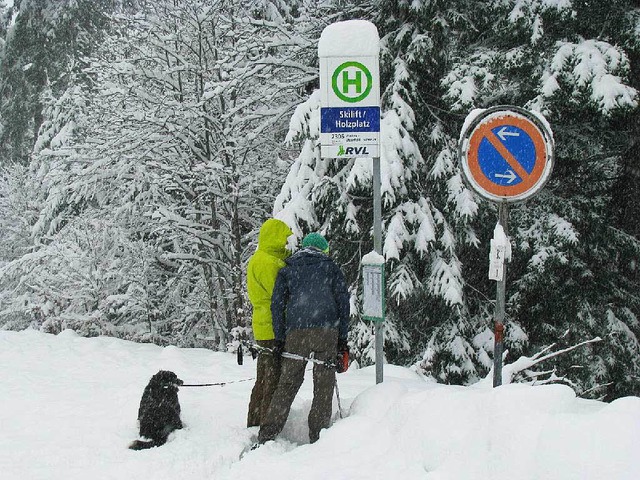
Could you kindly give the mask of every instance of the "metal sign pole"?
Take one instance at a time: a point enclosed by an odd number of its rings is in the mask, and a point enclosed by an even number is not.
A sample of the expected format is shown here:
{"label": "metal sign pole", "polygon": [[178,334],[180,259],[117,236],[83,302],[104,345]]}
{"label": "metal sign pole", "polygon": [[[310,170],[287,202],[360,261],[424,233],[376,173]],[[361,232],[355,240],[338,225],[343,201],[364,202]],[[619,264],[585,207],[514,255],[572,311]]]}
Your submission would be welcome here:
{"label": "metal sign pole", "polygon": [[490,253],[489,280],[497,280],[494,322],[494,364],[493,387],[502,385],[502,358],[503,354],[506,284],[506,261],[510,260],[511,248],[508,238],[508,203],[525,201],[539,191],[550,177],[554,162],[553,152],[554,148],[553,136],[549,124],[540,113],[531,112],[516,106],[496,106],[481,111],[475,110],[467,116],[460,139],[458,154],[463,178],[468,187],[485,199],[499,204],[499,220],[495,230]]}
{"label": "metal sign pole", "polygon": [[[502,366],[504,331],[506,284],[506,261],[503,267],[502,278],[497,281],[496,292],[496,305],[494,321],[494,364],[493,387],[501,386],[502,382]],[[499,203],[499,222],[508,237],[508,203],[504,201]]]}
{"label": "metal sign pole", "polygon": [[[381,201],[381,187],[380,158],[375,156],[373,159],[373,206],[374,216],[373,221],[374,243],[374,249],[378,254],[382,255]],[[383,322],[378,320],[375,324],[375,347],[376,369],[376,383],[383,383],[384,344],[383,333]]]}
{"label": "metal sign pole", "polygon": [[318,43],[321,103],[320,112],[320,153],[322,158],[373,158],[374,227],[374,251],[369,258],[374,264],[365,265],[364,260],[369,254],[363,257],[363,279],[369,291],[363,288],[363,318],[375,321],[376,382],[381,383],[383,379],[383,369],[384,273],[384,258],[380,262],[382,251],[381,216],[380,146],[380,90],[379,67],[380,41],[377,27],[367,20],[348,20],[331,24],[323,30]]}

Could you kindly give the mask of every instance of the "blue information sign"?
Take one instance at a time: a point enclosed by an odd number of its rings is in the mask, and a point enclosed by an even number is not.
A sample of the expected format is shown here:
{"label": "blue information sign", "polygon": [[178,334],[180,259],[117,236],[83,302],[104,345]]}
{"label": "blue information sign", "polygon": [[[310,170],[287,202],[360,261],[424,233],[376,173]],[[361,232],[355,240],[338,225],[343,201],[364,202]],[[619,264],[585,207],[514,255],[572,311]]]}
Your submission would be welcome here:
{"label": "blue information sign", "polygon": [[347,107],[341,107],[321,108],[321,133],[344,133],[367,132],[380,132],[380,107]]}

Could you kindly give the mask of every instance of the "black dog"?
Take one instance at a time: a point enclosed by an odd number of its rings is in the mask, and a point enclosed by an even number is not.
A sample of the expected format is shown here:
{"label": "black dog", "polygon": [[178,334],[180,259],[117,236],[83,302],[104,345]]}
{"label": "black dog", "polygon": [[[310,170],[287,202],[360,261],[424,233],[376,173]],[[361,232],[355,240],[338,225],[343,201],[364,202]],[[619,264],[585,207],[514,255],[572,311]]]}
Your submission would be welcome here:
{"label": "black dog", "polygon": [[135,450],[141,450],[163,445],[167,440],[170,433],[183,427],[180,417],[180,407],[178,397],[178,387],[184,383],[173,372],[161,370],[151,378],[143,393],[138,411],[139,435],[145,439],[134,441],[128,448]]}

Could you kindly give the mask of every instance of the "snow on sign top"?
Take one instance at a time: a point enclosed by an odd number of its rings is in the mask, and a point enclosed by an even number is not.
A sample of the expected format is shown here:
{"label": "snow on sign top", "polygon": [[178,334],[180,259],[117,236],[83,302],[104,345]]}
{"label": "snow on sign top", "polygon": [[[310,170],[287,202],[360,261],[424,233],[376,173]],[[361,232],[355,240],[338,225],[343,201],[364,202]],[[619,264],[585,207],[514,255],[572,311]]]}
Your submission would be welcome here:
{"label": "snow on sign top", "polygon": [[318,53],[320,57],[377,56],[380,50],[378,30],[374,24],[368,21],[362,20],[350,20],[348,21],[338,22],[328,25],[322,32],[318,45]]}
{"label": "snow on sign top", "polygon": [[364,266],[365,264],[369,265],[382,265],[386,262],[385,261],[384,257],[375,251],[371,251],[362,257],[361,262]]}

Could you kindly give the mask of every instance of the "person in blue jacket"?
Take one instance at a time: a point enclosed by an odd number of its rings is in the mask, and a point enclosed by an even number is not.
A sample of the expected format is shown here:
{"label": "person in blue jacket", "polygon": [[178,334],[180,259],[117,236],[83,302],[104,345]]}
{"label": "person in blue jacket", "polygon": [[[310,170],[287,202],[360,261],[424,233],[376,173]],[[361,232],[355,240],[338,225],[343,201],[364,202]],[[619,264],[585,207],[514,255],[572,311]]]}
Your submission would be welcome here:
{"label": "person in blue jacket", "polygon": [[[285,260],[286,266],[279,271],[272,294],[271,309],[275,339],[274,353],[278,355],[284,351],[306,357],[312,356],[322,361],[335,362],[338,352],[348,352],[347,340],[350,302],[345,278],[339,266],[328,256],[329,248],[327,240],[318,233],[311,233],[304,237],[301,250]],[[260,444],[273,439],[280,433],[285,424],[293,401],[304,379],[306,362],[284,357],[279,381],[260,429],[258,439]],[[335,369],[314,362],[313,371],[314,395],[308,419],[310,443],[318,440],[321,429],[329,427],[331,422],[333,390],[335,383]]]}

